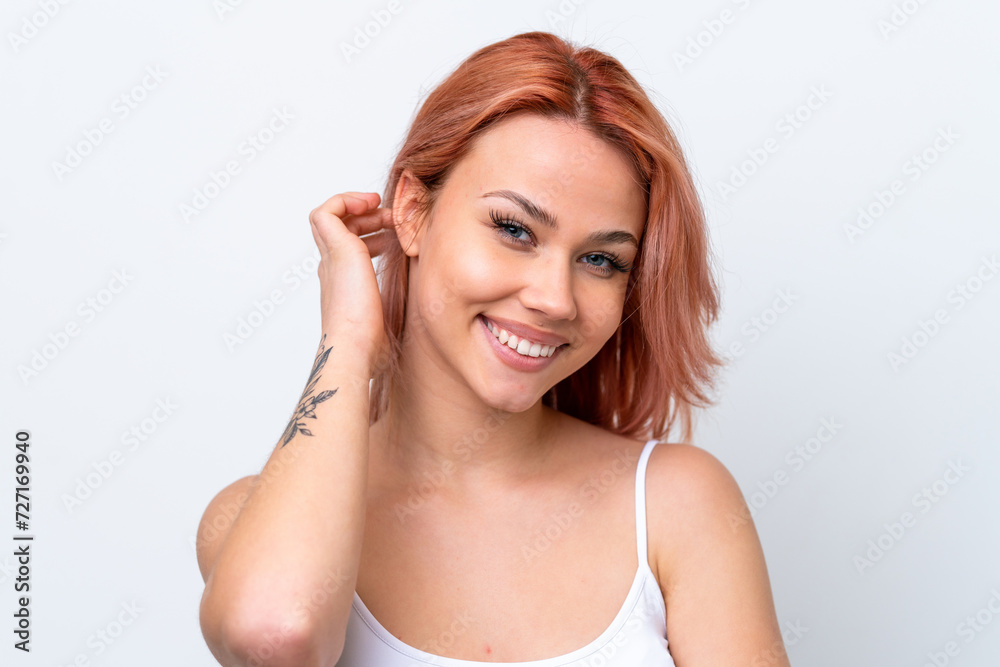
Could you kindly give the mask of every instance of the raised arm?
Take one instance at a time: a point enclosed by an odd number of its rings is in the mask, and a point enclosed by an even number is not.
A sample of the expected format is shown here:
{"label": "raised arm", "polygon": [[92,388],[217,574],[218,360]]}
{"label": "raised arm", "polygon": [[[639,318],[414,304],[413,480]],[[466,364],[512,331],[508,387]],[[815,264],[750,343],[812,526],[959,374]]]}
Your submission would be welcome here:
{"label": "raised arm", "polygon": [[199,534],[207,537],[227,509],[235,515],[224,535],[215,535],[199,549],[199,563],[207,580],[199,612],[202,630],[211,652],[222,665],[284,665],[333,667],[342,651],[357,576],[365,519],[369,445],[369,381],[385,340],[377,282],[371,260],[375,245],[386,242],[358,236],[379,230],[392,219],[387,210],[377,208],[378,195],[348,193],[333,197],[311,214],[314,236],[321,251],[322,335],[303,393],[286,428],[260,474],[223,491],[206,511]]}

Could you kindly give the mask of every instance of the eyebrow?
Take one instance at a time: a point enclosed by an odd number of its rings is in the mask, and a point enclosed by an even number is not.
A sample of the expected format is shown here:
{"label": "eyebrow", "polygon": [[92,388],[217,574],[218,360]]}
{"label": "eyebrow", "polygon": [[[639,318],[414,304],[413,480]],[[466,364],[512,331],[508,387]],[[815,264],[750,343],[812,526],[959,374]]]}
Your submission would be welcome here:
{"label": "eyebrow", "polygon": [[[485,193],[481,198],[498,197],[507,199],[522,209],[524,213],[538,222],[554,230],[558,228],[556,217],[550,212],[537,205],[519,193],[505,189]],[[624,230],[599,230],[588,235],[587,240],[592,242],[623,243],[630,244],[638,248],[638,241],[634,235]]]}

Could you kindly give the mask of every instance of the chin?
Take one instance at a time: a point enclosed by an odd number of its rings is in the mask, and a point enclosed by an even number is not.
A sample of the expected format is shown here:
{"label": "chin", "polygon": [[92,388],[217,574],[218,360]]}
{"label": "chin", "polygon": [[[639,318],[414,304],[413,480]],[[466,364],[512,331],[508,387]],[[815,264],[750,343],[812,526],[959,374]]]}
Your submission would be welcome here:
{"label": "chin", "polygon": [[515,413],[521,413],[530,409],[539,402],[540,397],[530,397],[522,393],[518,395],[515,388],[512,394],[508,394],[503,396],[488,396],[484,401],[490,408],[504,412]]}

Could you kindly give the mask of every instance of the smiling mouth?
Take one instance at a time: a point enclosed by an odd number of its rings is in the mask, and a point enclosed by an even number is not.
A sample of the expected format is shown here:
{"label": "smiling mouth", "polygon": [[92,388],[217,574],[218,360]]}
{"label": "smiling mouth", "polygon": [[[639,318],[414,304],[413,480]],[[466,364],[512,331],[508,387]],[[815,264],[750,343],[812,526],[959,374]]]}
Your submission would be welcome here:
{"label": "smiling mouth", "polygon": [[535,358],[547,359],[552,357],[562,348],[569,344],[554,345],[542,344],[526,339],[519,338],[516,334],[511,334],[488,319],[483,315],[479,316],[492,336],[502,345],[521,356],[528,359]]}

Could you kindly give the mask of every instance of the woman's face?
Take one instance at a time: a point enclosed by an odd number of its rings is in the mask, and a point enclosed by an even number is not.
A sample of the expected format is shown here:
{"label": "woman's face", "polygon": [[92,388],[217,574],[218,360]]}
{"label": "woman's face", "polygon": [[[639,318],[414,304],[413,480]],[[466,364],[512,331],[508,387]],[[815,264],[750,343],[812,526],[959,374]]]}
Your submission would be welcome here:
{"label": "woman's face", "polygon": [[[635,260],[647,213],[644,196],[629,165],[610,144],[572,123],[523,113],[501,122],[478,138],[471,152],[453,168],[433,209],[415,236],[396,228],[401,242],[410,257],[407,334],[409,362],[420,364],[419,372],[443,373],[474,391],[486,405],[518,413],[534,405],[549,389],[587,363],[616,331],[621,319],[630,267]],[[527,357],[510,348],[512,340],[502,333],[499,340],[484,323],[486,319],[529,341],[515,344]],[[567,342],[546,358],[541,342]],[[434,380],[433,386],[450,392],[456,386]],[[395,198],[399,202],[408,185],[403,181]]]}

